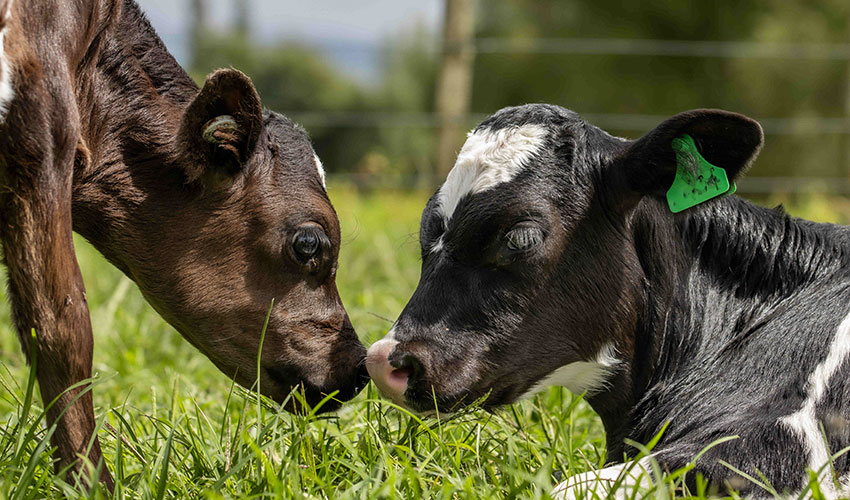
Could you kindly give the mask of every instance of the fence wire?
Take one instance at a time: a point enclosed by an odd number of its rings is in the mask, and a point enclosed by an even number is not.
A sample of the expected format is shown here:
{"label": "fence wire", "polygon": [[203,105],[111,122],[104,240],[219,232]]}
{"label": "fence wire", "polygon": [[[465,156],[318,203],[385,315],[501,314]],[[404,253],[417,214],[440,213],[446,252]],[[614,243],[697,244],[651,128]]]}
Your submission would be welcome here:
{"label": "fence wire", "polygon": [[[438,128],[442,123],[440,116],[433,112],[375,112],[369,111],[355,112],[313,111],[282,111],[287,116],[306,127],[373,128],[377,127],[398,128]],[[756,118],[762,126],[766,135],[797,135],[850,134],[850,117],[844,118],[804,117],[806,118]],[[603,129],[612,130],[644,132],[650,130],[670,116],[663,115],[602,113],[579,113],[587,120]],[[460,121],[460,125],[472,127],[490,115],[481,113],[472,113]]]}
{"label": "fence wire", "polygon": [[[541,54],[630,56],[635,57],[678,57],[744,59],[827,60],[850,63],[850,43],[795,43],[735,41],[592,38],[478,38],[471,42],[477,54]],[[375,128],[414,128],[437,129],[446,122],[435,112],[369,111],[291,111],[285,114],[306,127]],[[850,195],[850,180],[842,177],[747,177],[739,184],[739,192],[751,194],[786,193],[817,193]],[[768,136],[799,136],[850,135],[850,115],[846,116],[785,118],[781,117],[756,117]],[[583,117],[603,129],[640,134],[653,128],[666,119],[667,115],[612,113],[582,113]],[[489,115],[478,113],[472,113],[452,124],[471,128]],[[338,175],[337,179],[348,182],[373,184],[377,181],[355,176]],[[432,50],[437,53],[458,49],[434,43]],[[416,186],[416,179],[403,180],[402,185]],[[842,105],[837,111],[846,111]]]}

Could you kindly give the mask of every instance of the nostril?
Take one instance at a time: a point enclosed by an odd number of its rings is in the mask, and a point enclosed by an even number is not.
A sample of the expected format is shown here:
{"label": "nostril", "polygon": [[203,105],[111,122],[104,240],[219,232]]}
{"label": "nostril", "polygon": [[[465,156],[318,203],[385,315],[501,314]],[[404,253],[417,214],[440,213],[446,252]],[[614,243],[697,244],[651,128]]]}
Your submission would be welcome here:
{"label": "nostril", "polygon": [[397,385],[401,387],[406,386],[407,383],[410,377],[410,370],[403,368],[397,368],[392,370],[389,374],[390,382]]}
{"label": "nostril", "polygon": [[420,377],[424,370],[421,362],[413,355],[409,353],[405,353],[398,362],[393,364],[395,368],[391,375],[398,378],[402,378],[410,380],[414,380]]}

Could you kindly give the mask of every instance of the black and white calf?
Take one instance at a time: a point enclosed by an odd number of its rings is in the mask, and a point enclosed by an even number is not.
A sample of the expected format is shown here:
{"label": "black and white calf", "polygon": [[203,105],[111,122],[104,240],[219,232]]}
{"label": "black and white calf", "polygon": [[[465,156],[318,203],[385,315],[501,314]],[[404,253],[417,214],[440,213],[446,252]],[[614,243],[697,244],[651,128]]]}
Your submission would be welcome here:
{"label": "black and white calf", "polygon": [[[807,469],[820,471],[821,488],[829,498],[849,493],[850,459],[845,453],[828,465],[830,455],[850,445],[850,228],[790,218],[784,211],[761,208],[734,196],[715,199],[673,215],[663,199],[677,172],[677,159],[670,142],[683,134],[691,135],[704,159],[726,170],[731,180],[742,175],[764,142],[760,125],[742,115],[716,110],[696,110],[674,116],[636,142],[613,137],[568,110],[551,105],[529,105],[501,110],[472,131],[445,183],[427,204],[421,220],[422,273],[417,289],[388,335],[370,348],[366,362],[371,375],[386,396],[415,410],[433,409],[435,396],[440,408],[447,411],[487,395],[485,406],[507,404],[550,385],[561,385],[585,396],[605,424],[609,458],[615,462],[636,454],[623,440],[647,442],[669,422],[653,457],[671,471],[689,463],[706,445],[725,436],[739,436],[712,449],[698,461],[696,470],[720,490],[730,485],[758,495],[755,485],[740,480],[722,461],[755,476],[762,474],[778,491],[799,492],[807,482]],[[609,478],[618,468],[599,471]]]}

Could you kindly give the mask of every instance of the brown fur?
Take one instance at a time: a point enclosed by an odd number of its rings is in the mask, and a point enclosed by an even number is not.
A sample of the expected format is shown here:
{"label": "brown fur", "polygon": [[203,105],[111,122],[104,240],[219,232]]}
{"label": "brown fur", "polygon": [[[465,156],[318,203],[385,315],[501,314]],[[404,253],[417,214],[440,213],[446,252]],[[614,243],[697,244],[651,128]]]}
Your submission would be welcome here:
{"label": "brown fur", "polygon": [[[76,463],[80,455],[96,464],[101,460],[90,391],[71,404],[84,388],[64,392],[69,386],[90,377],[93,342],[85,291],[73,248],[72,229],[85,237],[133,280],[158,312],[227,374],[248,387],[254,382],[260,330],[271,299],[276,299],[262,353],[261,388],[269,396],[282,401],[294,385],[303,384],[311,402],[336,389],[341,400],[353,396],[366,381],[362,365],[364,352],[344,311],[334,283],[340,236],[338,222],[316,170],[307,135],[283,117],[264,110],[248,77],[232,69],[213,73],[200,91],[165,49],[132,0],[16,1],[6,31],[5,52],[12,65],[15,96],[0,129],[0,236],[8,269],[13,316],[26,351],[33,328],[37,337],[37,374],[44,403],[59,399],[48,411],[48,423],[58,422],[52,442],[57,449],[57,468]],[[327,243],[308,264],[291,251],[297,233],[319,227]],[[218,131],[212,144],[201,139],[203,125],[220,114],[233,116],[238,128]],[[104,466],[100,479],[111,487],[111,480]]]}

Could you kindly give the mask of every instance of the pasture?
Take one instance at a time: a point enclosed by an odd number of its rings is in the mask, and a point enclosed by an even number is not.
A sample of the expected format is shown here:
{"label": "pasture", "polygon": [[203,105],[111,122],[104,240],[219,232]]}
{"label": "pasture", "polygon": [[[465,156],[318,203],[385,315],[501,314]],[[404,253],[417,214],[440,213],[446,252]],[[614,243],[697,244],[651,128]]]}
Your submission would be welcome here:
{"label": "pasture", "polygon": [[[147,305],[134,285],[78,237],[77,250],[86,285],[94,332],[95,409],[105,456],[116,481],[114,498],[545,498],[557,479],[599,467],[606,462],[603,429],[598,419],[580,397],[555,388],[524,402],[490,413],[474,409],[438,419],[414,416],[381,399],[372,384],[336,414],[292,415],[278,410],[274,404],[236,386],[175,332]],[[418,218],[430,193],[391,191],[360,192],[338,184],[329,193],[341,220],[343,238],[338,278],[341,295],[361,339],[367,346],[384,334],[416,286],[419,272]],[[28,386],[29,373],[10,320],[4,288],[0,297],[0,499],[107,497],[104,491],[82,492],[56,478],[48,461],[49,439],[43,425],[41,402],[36,389]],[[850,209],[846,200],[811,197],[785,204],[792,214],[823,221],[847,223]],[[686,468],[666,475],[664,483],[652,494],[659,498],[672,498]]]}

